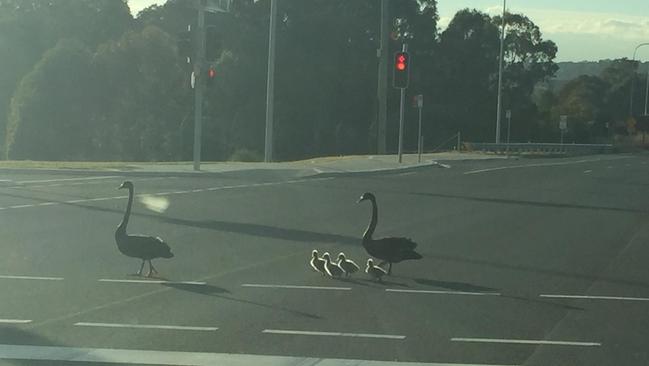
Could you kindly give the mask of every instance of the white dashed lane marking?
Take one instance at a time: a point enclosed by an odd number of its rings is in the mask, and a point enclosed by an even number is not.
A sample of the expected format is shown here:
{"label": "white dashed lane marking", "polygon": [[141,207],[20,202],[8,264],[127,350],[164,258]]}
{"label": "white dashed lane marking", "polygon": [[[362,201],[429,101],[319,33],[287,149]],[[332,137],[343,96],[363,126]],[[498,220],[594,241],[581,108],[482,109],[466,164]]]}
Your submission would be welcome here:
{"label": "white dashed lane marking", "polygon": [[121,283],[127,283],[150,284],[165,284],[188,285],[193,285],[202,286],[206,285],[206,282],[198,281],[179,281],[157,280],[150,280],[144,279],[140,280],[116,279],[99,279],[98,282]]}
{"label": "white dashed lane marking", "polygon": [[402,340],[407,337],[403,335],[377,334],[367,333],[356,333],[334,332],[310,331],[288,330],[266,329],[261,332],[263,333],[270,334],[293,335],[320,336],[335,336],[342,337],[365,338],[376,338],[389,339]]}
{"label": "white dashed lane marking", "polygon": [[544,298],[569,299],[574,299],[597,300],[608,300],[631,301],[649,301],[649,298],[635,297],[613,296],[599,296],[577,295],[573,295],[551,294],[542,294],[538,296]]}
{"label": "white dashed lane marking", "polygon": [[509,339],[489,338],[465,338],[458,337],[454,338],[451,338],[451,341],[458,342],[490,343],[513,344],[538,345],[547,345],[570,346],[583,346],[588,347],[601,346],[601,343],[597,342],[589,342],[567,341],[538,340]]}
{"label": "white dashed lane marking", "polygon": [[583,173],[587,174],[592,172],[592,170],[585,170]]}
{"label": "white dashed lane marking", "polygon": [[353,290],[349,287],[344,287],[322,286],[317,286],[295,285],[268,284],[242,284],[241,287],[260,288],[266,288],[289,289],[296,289],[319,290],[324,290],[345,291],[349,291]]}
{"label": "white dashed lane marking", "polygon": [[32,276],[10,275],[0,275],[0,279],[4,279],[23,280],[36,280],[57,281],[61,281],[65,278],[59,277],[54,277]]}
{"label": "white dashed lane marking", "polygon": [[43,183],[61,182],[80,181],[98,180],[107,179],[112,179],[119,178],[119,176],[93,176],[95,177],[72,178],[49,179],[43,180],[35,180],[17,181],[14,183],[20,184]]}
{"label": "white dashed lane marking", "polygon": [[399,293],[405,293],[428,294],[451,295],[459,295],[482,296],[500,296],[501,294],[497,292],[479,292],[457,291],[435,290],[418,290],[396,289],[385,289],[386,292]]}
{"label": "white dashed lane marking", "polygon": [[32,320],[22,319],[0,319],[0,324],[27,324],[32,322]]}
{"label": "white dashed lane marking", "polygon": [[90,327],[115,328],[121,328],[144,329],[173,330],[205,331],[215,331],[219,329],[216,327],[192,326],[162,325],[131,324],[121,323],[106,323],[84,322],[78,322],[73,325],[77,326]]}

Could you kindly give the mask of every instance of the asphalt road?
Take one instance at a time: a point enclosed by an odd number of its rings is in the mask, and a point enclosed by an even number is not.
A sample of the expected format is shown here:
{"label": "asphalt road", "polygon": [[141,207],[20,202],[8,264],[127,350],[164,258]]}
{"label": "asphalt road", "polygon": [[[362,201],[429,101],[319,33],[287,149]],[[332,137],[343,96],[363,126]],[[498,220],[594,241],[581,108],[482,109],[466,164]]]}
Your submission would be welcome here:
{"label": "asphalt road", "polygon": [[[559,159],[503,160],[452,162],[449,169],[430,167],[408,172],[299,178],[256,172],[188,177],[132,176],[137,193],[168,199],[169,207],[164,213],[150,211],[137,199],[128,232],[158,235],[170,243],[176,258],[154,261],[161,275],[157,282],[140,283],[133,275],[140,263],[118,253],[113,236],[126,204],[125,192],[116,190],[124,175],[0,173],[0,363],[14,365],[68,364],[70,360],[114,362],[188,364],[207,362],[250,364],[336,364],[332,359],[489,365],[649,365],[649,194],[649,155],[612,155]],[[308,268],[311,249],[336,253],[342,251],[361,265],[368,258],[359,241],[370,215],[370,204],[355,202],[364,191],[375,192],[380,210],[377,236],[408,236],[416,241],[424,260],[398,263],[383,285],[371,281],[362,273],[347,281],[324,278]],[[248,355],[289,356],[256,358]]]}

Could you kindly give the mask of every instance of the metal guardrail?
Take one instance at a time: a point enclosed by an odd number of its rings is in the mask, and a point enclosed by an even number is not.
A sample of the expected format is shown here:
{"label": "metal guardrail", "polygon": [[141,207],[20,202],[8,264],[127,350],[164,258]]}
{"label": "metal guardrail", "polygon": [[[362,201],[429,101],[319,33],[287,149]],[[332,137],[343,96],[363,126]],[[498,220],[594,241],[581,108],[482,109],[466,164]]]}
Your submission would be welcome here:
{"label": "metal guardrail", "polygon": [[498,144],[494,143],[483,143],[463,142],[462,146],[465,151],[479,151],[499,153],[532,153],[536,152],[541,153],[580,153],[584,154],[601,153],[608,153],[613,152],[613,145],[609,144],[569,144],[547,143],[502,143]]}

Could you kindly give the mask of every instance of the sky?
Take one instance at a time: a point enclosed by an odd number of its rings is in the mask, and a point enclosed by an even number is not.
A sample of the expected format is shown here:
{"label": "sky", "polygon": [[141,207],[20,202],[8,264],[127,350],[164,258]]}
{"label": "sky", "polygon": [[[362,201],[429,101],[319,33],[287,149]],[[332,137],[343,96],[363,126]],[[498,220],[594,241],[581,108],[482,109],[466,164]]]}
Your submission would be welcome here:
{"label": "sky", "polygon": [[[634,49],[639,43],[649,42],[649,0],[507,0],[507,10],[514,13],[523,13],[539,26],[544,38],[554,41],[558,47],[557,61],[592,61],[625,57],[632,58]],[[492,15],[501,14],[503,1],[495,0],[438,0],[438,9],[440,17],[439,26],[444,29],[458,10],[466,8],[474,8]],[[164,3],[164,0],[129,0],[129,4],[134,15],[140,10],[152,4]],[[639,48],[636,59],[649,60],[649,46]]]}

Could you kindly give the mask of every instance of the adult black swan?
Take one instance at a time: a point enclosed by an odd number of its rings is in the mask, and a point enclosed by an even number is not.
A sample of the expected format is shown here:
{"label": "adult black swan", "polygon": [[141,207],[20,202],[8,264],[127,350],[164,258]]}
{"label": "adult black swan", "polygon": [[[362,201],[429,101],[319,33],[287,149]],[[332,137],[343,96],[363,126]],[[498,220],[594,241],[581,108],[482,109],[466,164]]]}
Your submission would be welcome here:
{"label": "adult black swan", "polygon": [[407,238],[399,237],[389,237],[378,239],[373,239],[372,237],[378,221],[378,210],[375,196],[372,193],[366,192],[360,198],[358,202],[369,200],[372,204],[372,215],[368,226],[363,236],[362,244],[369,255],[382,260],[381,265],[388,263],[389,265],[387,273],[391,274],[392,264],[407,260],[421,259],[423,257],[414,250],[418,244]]}
{"label": "adult black swan", "polygon": [[169,247],[161,238],[141,235],[128,235],[126,232],[127,225],[130,217],[134,194],[134,188],[133,183],[129,181],[125,181],[118,189],[129,189],[128,204],[123,219],[115,231],[115,240],[118,248],[121,253],[129,257],[138,258],[142,260],[140,269],[136,275],[141,275],[146,260],[149,264],[149,271],[147,275],[149,278],[154,273],[158,273],[152,264],[152,260],[158,258],[172,258],[174,256]]}

